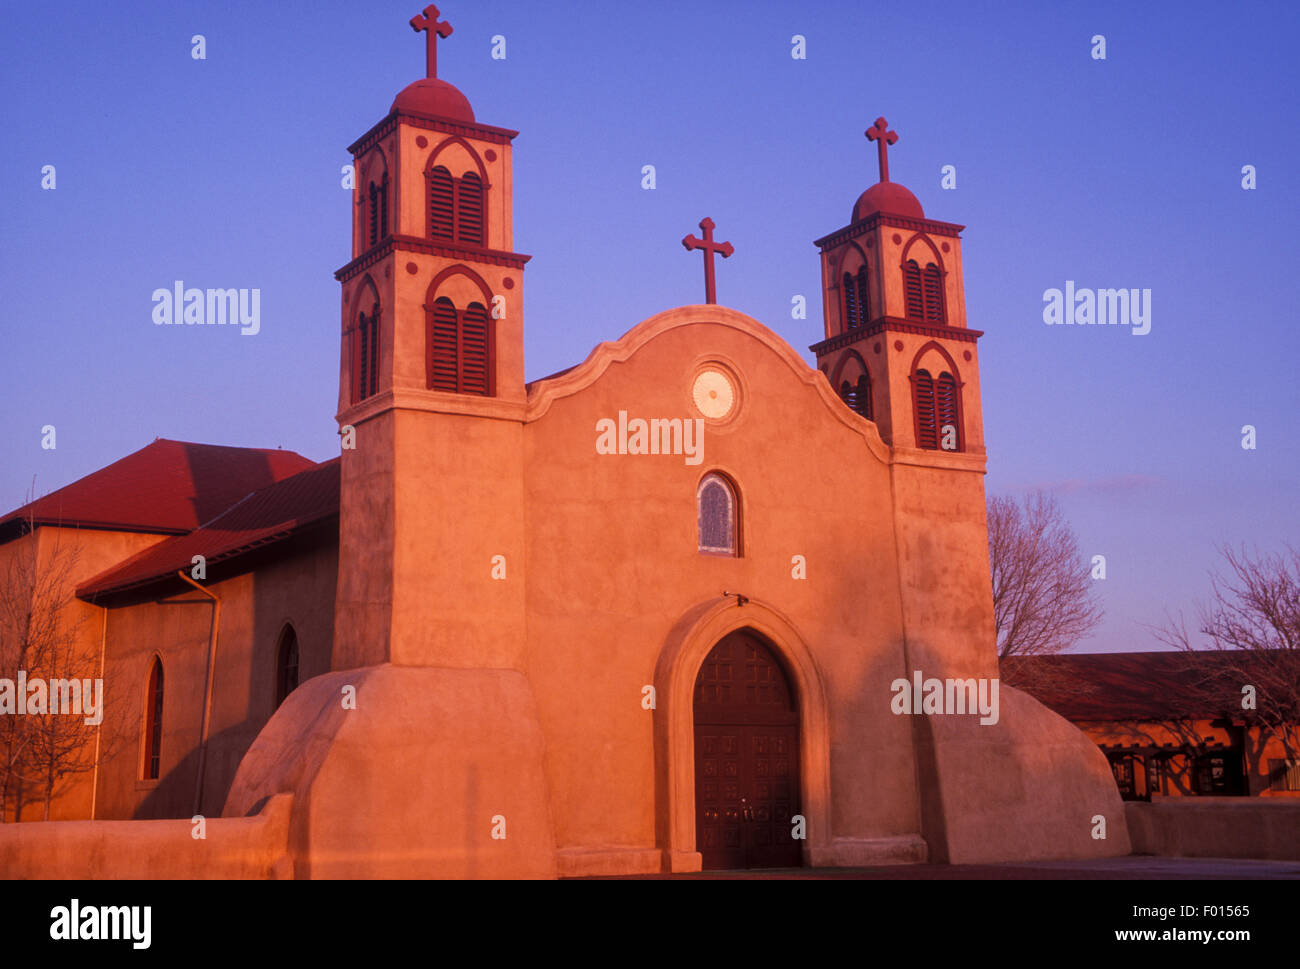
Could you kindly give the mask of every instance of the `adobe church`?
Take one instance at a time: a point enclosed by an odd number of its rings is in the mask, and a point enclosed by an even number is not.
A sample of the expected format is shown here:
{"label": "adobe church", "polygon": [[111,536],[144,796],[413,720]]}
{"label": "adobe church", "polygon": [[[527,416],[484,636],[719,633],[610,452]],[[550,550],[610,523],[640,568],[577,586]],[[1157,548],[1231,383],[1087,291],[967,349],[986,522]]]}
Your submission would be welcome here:
{"label": "adobe church", "polygon": [[[967,326],[959,225],[935,220],[887,171],[895,135],[882,118],[869,130],[881,175],[853,204],[848,222],[818,240],[825,310],[814,366],[761,322],[713,302],[713,258],[730,252],[709,223],[685,242],[707,266],[706,302],[655,314],[561,373],[524,383],[525,255],[515,252],[512,221],[513,131],[478,121],[467,97],[436,73],[437,44],[452,33],[433,6],[411,22],[426,40],[427,69],[351,147],[356,169],[351,258],[340,270],[339,458],[318,465],[293,453],[159,441],[0,520],[0,554],[40,556],[56,538],[81,550],[75,600],[86,650],[102,660],[113,739],[57,799],[55,815],[73,825],[0,825],[0,870],[17,878],[53,843],[101,847],[63,852],[65,877],[158,874],[174,877],[546,877],[772,867],[1004,861],[1128,854],[1123,808],[1105,757],[1079,730],[1026,695],[1003,685],[995,718],[940,708],[897,710],[895,682],[919,677],[990,684],[997,676],[986,528],[978,331]],[[190,838],[192,816],[207,818],[205,841]],[[105,841],[103,821],[134,820]]]}

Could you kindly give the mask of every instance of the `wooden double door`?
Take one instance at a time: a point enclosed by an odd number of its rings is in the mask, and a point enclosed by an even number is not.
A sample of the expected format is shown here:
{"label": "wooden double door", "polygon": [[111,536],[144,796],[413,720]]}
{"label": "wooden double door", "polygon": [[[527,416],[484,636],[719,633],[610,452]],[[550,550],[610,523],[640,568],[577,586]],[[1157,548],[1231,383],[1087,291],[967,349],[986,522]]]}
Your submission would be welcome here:
{"label": "wooden double door", "polygon": [[800,813],[799,766],[799,713],[790,682],[774,652],[756,635],[743,629],[727,636],[712,649],[697,677],[694,700],[696,844],[706,870],[800,866],[802,841],[796,838],[793,817]]}

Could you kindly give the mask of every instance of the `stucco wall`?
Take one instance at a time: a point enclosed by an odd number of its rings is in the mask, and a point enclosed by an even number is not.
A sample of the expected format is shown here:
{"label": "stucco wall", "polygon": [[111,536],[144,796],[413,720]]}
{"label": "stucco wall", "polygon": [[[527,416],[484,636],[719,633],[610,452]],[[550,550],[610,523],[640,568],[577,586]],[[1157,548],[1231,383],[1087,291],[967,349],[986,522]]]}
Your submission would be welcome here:
{"label": "stucco wall", "polygon": [[1134,853],[1176,857],[1204,857],[1300,860],[1300,800],[1273,798],[1209,797],[1180,798],[1155,798],[1149,803],[1128,801],[1125,806]]}
{"label": "stucco wall", "polygon": [[[121,724],[122,740],[106,751],[99,772],[97,818],[189,818],[194,808],[212,606],[207,598],[193,591],[161,602],[148,602],[111,609],[108,626],[107,717]],[[274,710],[276,652],[284,625],[291,622],[299,640],[299,683],[328,670],[332,645],[337,549],[326,536],[321,543],[227,580],[211,583],[210,590],[221,599],[221,615],[201,814],[218,815],[241,758]],[[142,738],[146,686],[154,655],[161,655],[165,676],[160,778],[143,781]]]}

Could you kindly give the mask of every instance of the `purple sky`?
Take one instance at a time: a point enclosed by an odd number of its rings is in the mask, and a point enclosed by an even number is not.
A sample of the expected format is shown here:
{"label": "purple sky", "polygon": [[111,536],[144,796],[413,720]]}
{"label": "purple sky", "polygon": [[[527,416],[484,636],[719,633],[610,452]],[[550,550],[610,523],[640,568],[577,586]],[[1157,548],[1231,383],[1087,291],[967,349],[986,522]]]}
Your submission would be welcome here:
{"label": "purple sky", "polygon": [[[962,224],[969,325],[987,332],[979,347],[991,494],[1054,486],[1087,554],[1106,554],[1105,622],[1083,650],[1154,648],[1145,627],[1205,593],[1220,541],[1275,550],[1298,537],[1297,312],[1282,283],[1295,279],[1297,84],[1300,9],[1290,4],[996,4],[675,2],[643,4],[446,1],[441,9],[456,31],[440,48],[440,74],[467,94],[481,122],[520,130],[515,152],[515,248],[534,256],[525,273],[525,347],[529,379],[566,368],[655,312],[701,299],[700,261],[678,242],[707,213],[738,252],[718,266],[719,301],[759,318],[802,352],[822,335],[816,238],[846,224],[855,197],[875,179],[875,151],[861,134],[882,113],[902,138],[891,151],[891,176],[917,194],[930,217]],[[397,91],[423,74],[423,42],[405,24],[421,4],[320,2],[99,5],[75,23],[28,3],[8,9],[0,66],[10,147],[2,159],[6,252],[0,270],[10,306],[0,450],[0,506],[17,507],[32,484],[44,494],[161,437],[225,444],[292,448],[318,461],[335,455],[339,292],[331,273],[349,259],[349,196],[338,183],[347,145],[385,115]],[[196,286],[261,288],[261,332],[152,325],[150,293],[179,279]],[[1151,332],[1043,324],[1043,290],[1076,285],[1152,290]],[[809,320],[790,319],[793,295],[809,297]],[[957,189],[940,189],[941,166],[957,166]],[[657,166],[657,190],[640,189],[644,164]],[[807,37],[807,60],[790,58],[792,35]],[[190,58],[192,34],[205,35],[207,60]],[[1242,425],[1257,427],[1258,449],[1242,450]],[[43,165],[57,166],[57,189],[41,190]],[[1092,35],[1106,36],[1106,60],[1090,58]],[[57,427],[57,450],[40,449],[45,424]],[[1240,187],[1245,164],[1257,166],[1258,189]],[[506,37],[506,60],[491,59],[494,34]]]}

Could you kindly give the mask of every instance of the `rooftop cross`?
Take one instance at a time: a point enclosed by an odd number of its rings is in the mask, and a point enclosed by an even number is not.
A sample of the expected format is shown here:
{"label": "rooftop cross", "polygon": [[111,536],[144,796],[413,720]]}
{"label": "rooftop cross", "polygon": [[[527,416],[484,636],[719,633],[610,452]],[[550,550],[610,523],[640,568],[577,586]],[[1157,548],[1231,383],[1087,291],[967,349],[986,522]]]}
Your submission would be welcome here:
{"label": "rooftop cross", "polygon": [[887,145],[895,144],[899,138],[897,133],[888,129],[888,123],[884,117],[878,117],[872,127],[864,133],[868,140],[877,142],[880,177],[880,182],[890,182],[889,175],[887,152]]}
{"label": "rooftop cross", "polygon": [[418,15],[410,20],[410,24],[416,33],[426,31],[426,77],[437,78],[437,39],[449,36],[454,28],[447,22],[438,22],[439,12],[438,8],[432,4],[424,8],[422,15]]}
{"label": "rooftop cross", "polygon": [[730,242],[715,243],[713,239],[713,231],[716,226],[712,219],[706,217],[698,224],[704,235],[703,240],[688,234],[681,242],[687,251],[698,249],[704,249],[706,304],[716,304],[716,292],[713,260],[715,252],[727,258],[735,252],[734,248]]}

